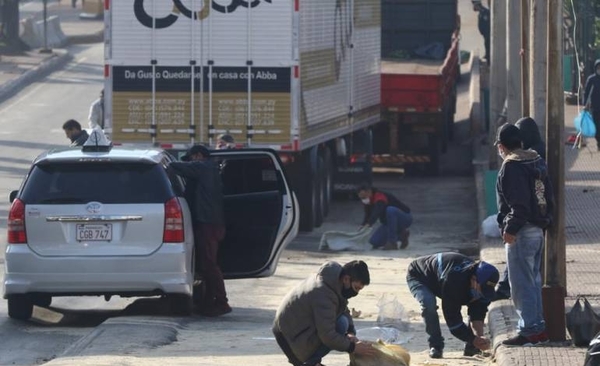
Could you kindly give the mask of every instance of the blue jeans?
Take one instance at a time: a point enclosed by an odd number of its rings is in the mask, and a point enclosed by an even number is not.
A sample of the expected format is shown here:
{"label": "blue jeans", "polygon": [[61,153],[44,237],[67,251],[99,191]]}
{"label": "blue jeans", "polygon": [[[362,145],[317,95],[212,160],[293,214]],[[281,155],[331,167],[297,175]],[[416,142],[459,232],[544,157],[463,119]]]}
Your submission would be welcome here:
{"label": "blue jeans", "polygon": [[407,276],[407,284],[412,295],[420,304],[422,312],[422,316],[425,323],[426,332],[429,336],[428,340],[429,346],[441,350],[444,348],[444,339],[441,333],[439,318],[437,310],[436,296],[432,293],[430,289],[420,282],[417,278],[413,277],[409,273]]}
{"label": "blue jeans", "polygon": [[[322,344],[313,355],[301,365],[312,366],[321,362],[322,358],[326,356],[326,355],[332,350],[323,344]],[[350,325],[350,320],[347,314],[343,314],[338,317],[336,324],[336,332],[343,335],[346,335],[349,329]]]}
{"label": "blue jeans", "polygon": [[410,213],[406,213],[396,207],[388,206],[386,209],[386,224],[383,224],[378,227],[370,238],[369,243],[375,248],[384,246],[386,243],[390,242],[395,244],[398,240],[398,235],[411,226],[412,222],[412,216]]}
{"label": "blue jeans", "polygon": [[529,336],[539,334],[545,330],[545,323],[543,315],[542,298],[542,283],[540,269],[544,245],[544,236],[541,228],[527,224],[517,234],[515,243],[511,245],[505,244],[512,299],[519,318],[517,325],[518,335]]}

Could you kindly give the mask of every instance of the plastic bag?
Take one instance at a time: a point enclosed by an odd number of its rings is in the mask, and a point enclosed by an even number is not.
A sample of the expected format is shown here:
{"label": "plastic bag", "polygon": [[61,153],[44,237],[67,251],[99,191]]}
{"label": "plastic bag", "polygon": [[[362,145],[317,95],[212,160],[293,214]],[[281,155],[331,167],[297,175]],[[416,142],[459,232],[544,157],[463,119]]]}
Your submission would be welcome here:
{"label": "plastic bag", "polygon": [[402,331],[409,331],[409,324],[403,320],[406,316],[404,308],[398,300],[396,296],[385,292],[380,298],[377,304],[379,311],[377,321],[377,325],[380,327],[392,327]]}
{"label": "plastic bag", "polygon": [[600,333],[598,333],[590,343],[585,357],[584,366],[600,366]]}
{"label": "plastic bag", "polygon": [[343,250],[361,251],[372,250],[372,245],[368,242],[373,229],[366,227],[357,232],[330,231],[323,233],[318,250],[344,251]]}
{"label": "plastic bag", "polygon": [[596,133],[596,127],[594,123],[592,115],[587,110],[583,110],[574,118],[574,124],[576,131],[586,137],[595,137]]}
{"label": "plastic bag", "polygon": [[374,349],[375,347],[376,352],[374,356],[359,356],[354,353],[350,354],[350,366],[409,366],[410,362],[410,355],[406,349],[398,345],[390,345],[380,340],[376,342],[371,342]]}
{"label": "plastic bag", "polygon": [[408,332],[402,331],[394,327],[372,327],[368,328],[364,328],[358,329],[356,335],[358,339],[366,341],[372,341],[374,342],[380,340],[388,344],[395,344],[399,345],[408,343],[413,337],[413,334]]}
{"label": "plastic bag", "polygon": [[[600,316],[596,314],[591,305],[585,297],[586,296],[578,296],[574,305],[570,311],[566,315],[566,322],[567,328],[575,346],[580,347],[585,347],[589,345],[594,336],[600,332]],[[581,305],[581,301],[583,301],[583,306]]]}
{"label": "plastic bag", "polygon": [[496,215],[489,215],[482,223],[482,231],[484,236],[497,238],[501,237],[501,233],[497,222]]}

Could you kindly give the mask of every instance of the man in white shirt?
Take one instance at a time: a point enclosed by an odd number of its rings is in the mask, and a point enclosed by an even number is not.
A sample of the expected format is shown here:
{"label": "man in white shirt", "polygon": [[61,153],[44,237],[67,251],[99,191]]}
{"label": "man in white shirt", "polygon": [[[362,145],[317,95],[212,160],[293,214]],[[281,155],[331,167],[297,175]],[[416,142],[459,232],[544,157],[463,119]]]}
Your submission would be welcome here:
{"label": "man in white shirt", "polygon": [[99,127],[104,130],[104,89],[100,93],[100,97],[92,103],[90,109],[88,118],[89,122],[89,126],[92,130],[96,127]]}

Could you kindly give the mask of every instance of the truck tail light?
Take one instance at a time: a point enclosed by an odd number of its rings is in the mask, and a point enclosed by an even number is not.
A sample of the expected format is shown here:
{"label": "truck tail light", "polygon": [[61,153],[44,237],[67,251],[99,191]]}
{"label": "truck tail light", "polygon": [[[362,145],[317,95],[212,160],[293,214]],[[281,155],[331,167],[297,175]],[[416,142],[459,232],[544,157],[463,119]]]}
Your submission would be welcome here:
{"label": "truck tail light", "polygon": [[165,243],[179,243],[184,242],[185,238],[184,234],[183,213],[180,205],[178,199],[175,197],[165,203],[165,219],[163,241]]}
{"label": "truck tail light", "polygon": [[15,199],[12,204],[9,212],[7,225],[8,231],[8,240],[7,240],[9,244],[27,244],[27,238],[25,226],[25,205],[20,199]]}
{"label": "truck tail light", "polygon": [[349,160],[351,164],[359,163],[363,163],[367,162],[368,158],[368,155],[366,154],[353,154],[350,156],[350,160]]}

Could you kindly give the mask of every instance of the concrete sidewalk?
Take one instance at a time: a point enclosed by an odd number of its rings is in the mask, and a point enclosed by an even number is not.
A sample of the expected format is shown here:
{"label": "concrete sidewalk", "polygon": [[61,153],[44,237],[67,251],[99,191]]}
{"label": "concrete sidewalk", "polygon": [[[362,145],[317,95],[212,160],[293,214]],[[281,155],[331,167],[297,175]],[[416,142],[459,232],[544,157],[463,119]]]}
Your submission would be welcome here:
{"label": "concrete sidewalk", "polygon": [[[580,149],[572,149],[570,145],[565,145],[565,193],[567,284],[567,297],[565,301],[565,308],[568,313],[579,293],[586,296],[597,310],[600,303],[600,223],[597,218],[600,206],[600,158],[595,139],[586,138],[587,146]],[[502,341],[516,334],[517,315],[510,299],[491,303],[488,322],[493,339],[493,344],[496,362],[501,366],[530,365],[562,366],[569,365],[583,365],[586,349],[573,347],[567,331],[567,342],[555,343],[533,347],[508,347],[501,345]],[[500,239],[481,237],[481,258],[494,264],[503,272],[506,262],[504,247]],[[573,121],[578,112],[578,106],[565,105],[565,138],[574,132]],[[479,198],[486,196],[480,192],[484,191],[483,171],[480,167],[476,168],[475,178]],[[480,224],[485,218],[486,208],[482,199],[478,199],[479,206]]]}
{"label": "concrete sidewalk", "polygon": [[[104,40],[104,20],[81,19],[80,15],[82,11],[81,7],[72,8],[69,0],[60,2],[49,2],[47,10],[48,17],[55,15],[59,17],[62,30],[67,39],[67,45],[62,48],[52,49],[52,53],[40,53],[40,49],[33,49],[16,55],[12,54],[0,54],[0,101],[5,100],[19,91],[33,81],[63,67],[72,58],[67,49],[70,45],[86,43],[98,43]],[[20,11],[21,19],[32,18],[36,20],[43,19],[41,0],[35,0],[21,6]]]}

